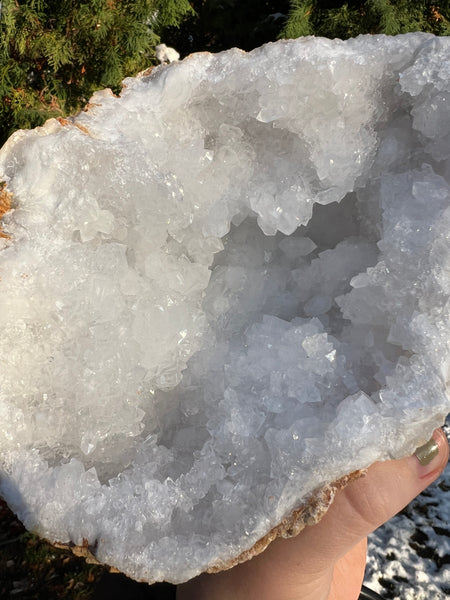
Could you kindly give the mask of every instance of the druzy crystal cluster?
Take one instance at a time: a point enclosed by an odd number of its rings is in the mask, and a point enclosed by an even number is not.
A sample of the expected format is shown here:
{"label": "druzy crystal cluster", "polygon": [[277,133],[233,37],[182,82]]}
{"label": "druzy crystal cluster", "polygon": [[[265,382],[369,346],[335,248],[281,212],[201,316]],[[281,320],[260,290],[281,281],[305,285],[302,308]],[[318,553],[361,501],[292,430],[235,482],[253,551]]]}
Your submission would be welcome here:
{"label": "druzy crystal cluster", "polygon": [[268,533],[299,509],[331,500],[330,484],[377,461],[405,455],[427,439],[450,410],[447,386],[450,363],[450,40],[422,33],[395,37],[365,36],[344,42],[310,38],[272,43],[247,54],[238,50],[195,55],[126,81],[120,98],[106,91],[95,94],[86,111],[71,119],[47,122],[43,128],[14,134],[0,152],[0,178],[12,208],[3,215],[0,256],[0,491],[29,529],[53,541],[87,546],[95,557],[139,580],[182,582],[205,570],[227,566],[263,546]]}

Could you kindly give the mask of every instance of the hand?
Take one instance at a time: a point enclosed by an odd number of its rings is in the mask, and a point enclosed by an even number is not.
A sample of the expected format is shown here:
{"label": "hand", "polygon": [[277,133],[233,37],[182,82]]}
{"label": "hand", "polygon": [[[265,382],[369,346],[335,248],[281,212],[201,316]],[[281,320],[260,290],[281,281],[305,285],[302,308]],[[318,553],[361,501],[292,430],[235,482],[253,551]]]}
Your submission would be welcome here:
{"label": "hand", "polygon": [[296,538],[276,540],[260,555],[227,571],[212,575],[204,574],[178,587],[176,600],[357,600],[361,589],[366,560],[367,535],[397,513],[442,473],[448,461],[449,449],[445,434],[439,429],[432,434],[439,451],[429,464],[422,465],[416,455],[400,460],[377,463],[371,466],[365,476],[353,481],[345,488],[339,492],[327,513],[317,525],[306,527]]}

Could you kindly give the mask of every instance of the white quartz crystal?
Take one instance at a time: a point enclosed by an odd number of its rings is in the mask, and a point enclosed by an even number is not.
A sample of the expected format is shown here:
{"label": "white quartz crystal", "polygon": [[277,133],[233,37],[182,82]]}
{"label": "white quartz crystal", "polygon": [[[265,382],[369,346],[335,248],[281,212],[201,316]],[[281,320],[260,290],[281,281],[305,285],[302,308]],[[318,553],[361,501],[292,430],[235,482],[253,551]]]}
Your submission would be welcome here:
{"label": "white quartz crystal", "polygon": [[450,366],[450,39],[418,33],[395,37],[365,36],[344,42],[310,38],[272,43],[247,54],[235,49],[215,55],[200,53],[127,81],[119,99],[107,91],[95,94],[87,111],[66,122],[53,120],[37,130],[15,133],[0,152],[0,177],[13,195],[12,210],[4,216],[0,252],[0,491],[29,529],[53,541],[89,545],[98,559],[140,580],[182,582],[214,565],[227,563],[251,547],[320,488],[375,461],[404,456],[426,440],[450,410],[447,388]]}

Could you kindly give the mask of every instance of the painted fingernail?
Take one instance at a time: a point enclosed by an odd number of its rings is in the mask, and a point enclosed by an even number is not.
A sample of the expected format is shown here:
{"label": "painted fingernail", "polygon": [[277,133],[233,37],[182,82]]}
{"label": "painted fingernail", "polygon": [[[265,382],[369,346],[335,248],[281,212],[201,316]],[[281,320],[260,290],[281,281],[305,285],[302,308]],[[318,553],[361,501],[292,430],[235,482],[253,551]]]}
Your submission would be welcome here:
{"label": "painted fingernail", "polygon": [[438,455],[439,451],[439,446],[435,439],[431,438],[428,442],[421,446],[417,448],[414,453],[417,458],[422,466],[429,465],[434,458]]}

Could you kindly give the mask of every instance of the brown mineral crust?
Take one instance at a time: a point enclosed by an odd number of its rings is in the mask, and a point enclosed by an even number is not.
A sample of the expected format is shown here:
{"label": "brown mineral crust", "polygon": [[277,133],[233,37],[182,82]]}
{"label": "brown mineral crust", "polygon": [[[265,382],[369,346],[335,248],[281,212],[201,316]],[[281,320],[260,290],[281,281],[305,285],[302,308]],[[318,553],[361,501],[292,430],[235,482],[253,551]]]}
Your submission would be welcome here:
{"label": "brown mineral crust", "polygon": [[[92,102],[88,102],[84,107],[81,112],[88,112],[93,108],[97,107],[101,107],[103,105],[100,103]],[[110,96],[117,97],[113,92],[111,89],[107,88],[103,90],[102,89],[102,94]]]}
{"label": "brown mineral crust", "polygon": [[76,127],[84,133],[88,135],[90,135],[90,133],[88,129],[84,126],[75,121],[70,120],[66,118],[60,117],[56,119],[63,127],[70,126],[72,125]]}
{"label": "brown mineral crust", "polygon": [[[8,192],[6,188],[6,182],[0,182],[0,220],[11,208],[12,193]],[[0,238],[5,238],[9,239],[8,235],[2,231],[1,224],[0,225]]]}
{"label": "brown mineral crust", "polygon": [[[75,556],[84,558],[88,564],[102,565],[106,566],[98,560],[95,556],[96,547],[89,546],[88,540],[84,539],[82,545],[76,545],[72,543],[65,544],[58,542],[47,541],[56,548],[66,550],[70,550]],[[108,566],[111,573],[119,573],[120,571],[114,567]]]}
{"label": "brown mineral crust", "polygon": [[208,573],[215,573],[229,569],[241,563],[248,561],[264,551],[272,541],[280,537],[285,538],[295,537],[308,525],[313,525],[319,522],[325,514],[332,503],[337,492],[345,487],[352,481],[366,474],[366,470],[357,470],[318,490],[311,496],[308,502],[296,509],[280,523],[272,529],[249,549],[243,552],[239,555],[226,561],[219,561],[205,571]]}
{"label": "brown mineral crust", "polygon": [[[137,74],[136,77],[146,77],[150,75],[155,67],[154,65],[153,65],[149,67]],[[125,88],[127,87],[125,86],[124,86]]]}

